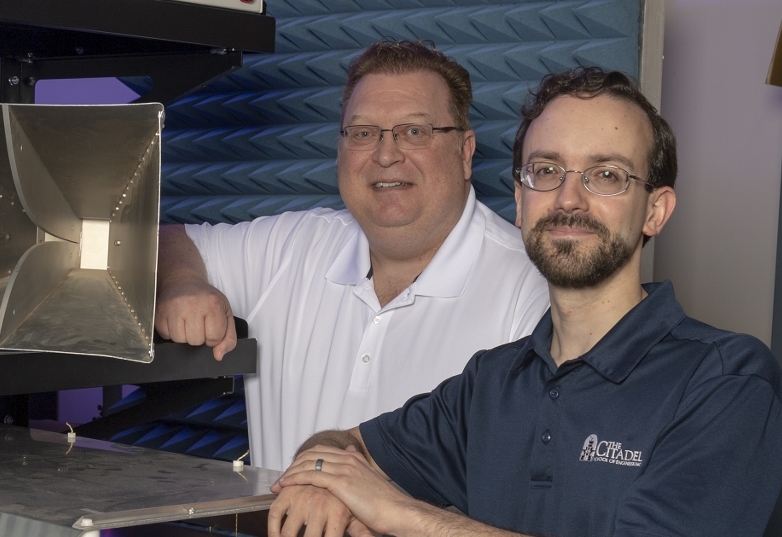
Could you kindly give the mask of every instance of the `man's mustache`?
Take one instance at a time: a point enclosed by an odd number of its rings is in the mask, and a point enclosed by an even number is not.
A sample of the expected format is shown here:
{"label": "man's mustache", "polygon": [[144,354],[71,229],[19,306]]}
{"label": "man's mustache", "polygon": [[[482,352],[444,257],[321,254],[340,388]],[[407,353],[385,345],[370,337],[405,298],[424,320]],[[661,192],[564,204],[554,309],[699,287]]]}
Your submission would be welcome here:
{"label": "man's mustache", "polygon": [[611,235],[606,225],[592,216],[581,213],[569,214],[559,212],[552,213],[539,219],[532,231],[541,232],[548,227],[560,227],[562,226],[586,229],[594,232],[602,236],[606,236]]}

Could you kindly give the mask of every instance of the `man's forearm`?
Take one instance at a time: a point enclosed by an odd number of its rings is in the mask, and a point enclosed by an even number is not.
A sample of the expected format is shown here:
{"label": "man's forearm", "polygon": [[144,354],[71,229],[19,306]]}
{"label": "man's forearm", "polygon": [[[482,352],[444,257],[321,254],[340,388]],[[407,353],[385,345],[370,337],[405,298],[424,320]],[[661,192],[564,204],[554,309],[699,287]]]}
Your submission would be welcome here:
{"label": "man's forearm", "polygon": [[471,519],[463,515],[435,507],[417,500],[411,500],[406,512],[406,516],[398,517],[400,527],[392,529],[391,533],[398,537],[419,537],[424,534],[428,537],[531,537],[527,535],[496,528]]}
{"label": "man's forearm", "polygon": [[206,344],[213,348],[214,358],[219,360],[236,345],[236,335],[230,303],[224,294],[209,284],[206,267],[200,253],[181,225],[161,227],[158,263],[158,283],[156,305],[155,327],[162,337],[177,342],[195,345]]}
{"label": "man's forearm", "polygon": [[165,225],[160,227],[159,238],[158,273],[158,281],[159,285],[165,286],[167,282],[180,280],[182,277],[197,278],[207,281],[207,272],[202,258],[197,248],[187,235],[183,225]]}

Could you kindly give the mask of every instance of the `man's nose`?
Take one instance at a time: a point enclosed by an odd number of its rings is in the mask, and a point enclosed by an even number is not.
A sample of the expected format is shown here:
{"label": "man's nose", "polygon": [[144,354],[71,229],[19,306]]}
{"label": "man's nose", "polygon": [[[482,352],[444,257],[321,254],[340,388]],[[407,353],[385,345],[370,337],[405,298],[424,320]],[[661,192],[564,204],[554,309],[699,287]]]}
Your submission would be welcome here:
{"label": "man's nose", "polygon": [[404,160],[404,153],[400,150],[394,137],[392,132],[382,132],[378,145],[375,149],[373,154],[373,158],[380,166],[387,167],[397,162]]}
{"label": "man's nose", "polygon": [[583,174],[578,171],[566,171],[564,180],[561,185],[557,190],[556,208],[567,211],[584,210],[588,209],[587,191],[583,183]]}

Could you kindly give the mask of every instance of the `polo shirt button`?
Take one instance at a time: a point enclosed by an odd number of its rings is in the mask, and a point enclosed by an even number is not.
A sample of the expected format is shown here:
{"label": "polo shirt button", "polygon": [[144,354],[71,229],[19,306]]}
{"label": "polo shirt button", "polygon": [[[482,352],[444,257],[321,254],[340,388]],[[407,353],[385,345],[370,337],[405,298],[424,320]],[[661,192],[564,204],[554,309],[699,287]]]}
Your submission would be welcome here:
{"label": "polo shirt button", "polygon": [[547,430],[542,434],[541,439],[544,444],[550,443],[551,437],[550,431]]}
{"label": "polo shirt button", "polygon": [[560,393],[559,389],[558,388],[554,388],[550,390],[549,395],[552,399],[556,399],[559,397]]}
{"label": "polo shirt button", "polygon": [[368,363],[370,360],[370,356],[368,355],[364,355],[362,356],[362,360],[364,363]]}
{"label": "polo shirt button", "polygon": [[376,316],[375,318],[374,316],[373,323],[376,325],[380,324],[381,320],[379,316]]}

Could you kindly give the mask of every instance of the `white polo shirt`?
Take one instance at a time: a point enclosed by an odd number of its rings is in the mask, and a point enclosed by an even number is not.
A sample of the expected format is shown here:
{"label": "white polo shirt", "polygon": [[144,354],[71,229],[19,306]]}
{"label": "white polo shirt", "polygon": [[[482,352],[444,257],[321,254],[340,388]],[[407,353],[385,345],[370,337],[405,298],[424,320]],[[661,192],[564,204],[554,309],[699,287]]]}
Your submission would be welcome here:
{"label": "white polo shirt", "polygon": [[320,209],[259,218],[247,223],[189,226],[185,228],[203,256],[211,283],[227,295],[235,315],[248,320],[250,337],[258,339],[258,374],[245,376],[245,386],[252,465],[278,470],[286,469],[302,442],[318,430],[350,427],[401,405],[411,396],[432,390],[441,381],[460,372],[473,353],[529,335],[548,306],[547,284],[528,259],[518,230],[478,201],[471,190],[464,214],[427,267],[410,287],[381,309],[371,279],[368,240],[349,212]]}

